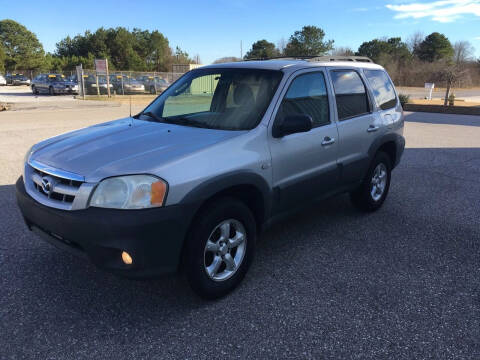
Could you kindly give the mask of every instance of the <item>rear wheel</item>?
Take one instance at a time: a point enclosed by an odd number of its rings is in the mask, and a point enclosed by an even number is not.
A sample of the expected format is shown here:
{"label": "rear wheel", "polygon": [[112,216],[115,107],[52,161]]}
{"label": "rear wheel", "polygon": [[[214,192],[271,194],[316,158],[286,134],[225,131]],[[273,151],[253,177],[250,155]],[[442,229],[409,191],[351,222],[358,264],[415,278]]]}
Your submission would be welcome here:
{"label": "rear wheel", "polygon": [[256,239],[256,227],[254,218],[248,207],[240,201],[232,198],[224,198],[216,201],[207,207],[197,216],[191,229],[186,243],[185,256],[186,275],[192,289],[200,296],[207,299],[214,299],[224,296],[236,287],[244,277],[253,259]]}
{"label": "rear wheel", "polygon": [[35,85],[32,85],[32,93],[36,95],[40,94],[39,93],[39,92]]}
{"label": "rear wheel", "polygon": [[355,206],[361,210],[371,212],[380,208],[385,200],[389,191],[391,176],[391,162],[389,156],[383,152],[378,152],[374,158],[365,178],[359,188],[350,194],[352,202]]}

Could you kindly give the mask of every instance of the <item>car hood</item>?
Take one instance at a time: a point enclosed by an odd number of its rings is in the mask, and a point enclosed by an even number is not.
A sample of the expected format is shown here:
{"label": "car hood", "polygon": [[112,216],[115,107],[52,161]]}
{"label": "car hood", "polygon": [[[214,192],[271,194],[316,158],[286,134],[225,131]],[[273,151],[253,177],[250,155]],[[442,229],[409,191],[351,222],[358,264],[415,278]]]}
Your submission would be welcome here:
{"label": "car hood", "polygon": [[88,181],[94,182],[110,176],[139,173],[151,173],[156,174],[155,170],[169,162],[220,142],[242,134],[245,131],[228,131],[199,128],[138,120],[133,118],[126,118],[97,125],[61,135],[44,141],[36,145],[30,159],[52,167],[81,175]]}

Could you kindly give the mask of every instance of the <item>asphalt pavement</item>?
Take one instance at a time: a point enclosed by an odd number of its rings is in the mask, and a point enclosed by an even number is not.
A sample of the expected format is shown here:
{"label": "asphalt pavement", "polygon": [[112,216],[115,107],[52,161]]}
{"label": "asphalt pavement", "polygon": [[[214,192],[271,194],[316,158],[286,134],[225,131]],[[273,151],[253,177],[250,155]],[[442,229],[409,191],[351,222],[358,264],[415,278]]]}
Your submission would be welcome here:
{"label": "asphalt pavement", "polygon": [[[122,279],[103,272],[87,262],[60,251],[39,239],[27,230],[16,206],[13,182],[18,175],[1,144],[10,141],[23,151],[28,147],[21,128],[12,128],[10,123],[30,116],[19,113],[0,114],[0,165],[9,164],[0,185],[0,359],[257,359],[330,358],[334,359],[397,358],[480,359],[480,117],[418,113],[407,113],[406,131],[407,147],[401,163],[393,173],[390,193],[383,207],[374,214],[363,214],[352,208],[347,195],[335,197],[314,205],[274,226],[262,236],[253,265],[240,287],[230,295],[218,301],[206,302],[197,298],[189,289],[183,278],[176,276],[144,281]],[[49,123],[42,128],[39,122],[36,134],[51,134],[61,131]]]}

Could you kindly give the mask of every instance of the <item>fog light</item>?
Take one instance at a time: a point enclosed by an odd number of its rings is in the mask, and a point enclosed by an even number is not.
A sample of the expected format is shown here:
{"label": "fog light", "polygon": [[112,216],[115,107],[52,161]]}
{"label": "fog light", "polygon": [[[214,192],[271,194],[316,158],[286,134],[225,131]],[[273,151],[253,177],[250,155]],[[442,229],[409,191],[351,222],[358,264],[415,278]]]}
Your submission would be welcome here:
{"label": "fog light", "polygon": [[123,251],[121,255],[122,257],[123,262],[128,265],[131,265],[133,262],[133,260],[131,256],[127,252]]}

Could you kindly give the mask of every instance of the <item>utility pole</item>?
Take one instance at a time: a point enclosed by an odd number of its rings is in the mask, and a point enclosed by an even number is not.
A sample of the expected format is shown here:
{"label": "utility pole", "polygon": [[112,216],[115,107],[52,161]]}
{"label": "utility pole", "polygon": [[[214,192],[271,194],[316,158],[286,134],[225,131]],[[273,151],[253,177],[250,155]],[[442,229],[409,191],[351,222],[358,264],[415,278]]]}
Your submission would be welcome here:
{"label": "utility pole", "polygon": [[240,59],[243,59],[243,44],[241,39],[240,44]]}

